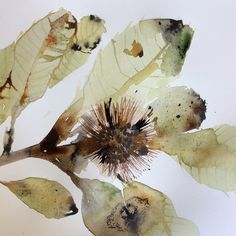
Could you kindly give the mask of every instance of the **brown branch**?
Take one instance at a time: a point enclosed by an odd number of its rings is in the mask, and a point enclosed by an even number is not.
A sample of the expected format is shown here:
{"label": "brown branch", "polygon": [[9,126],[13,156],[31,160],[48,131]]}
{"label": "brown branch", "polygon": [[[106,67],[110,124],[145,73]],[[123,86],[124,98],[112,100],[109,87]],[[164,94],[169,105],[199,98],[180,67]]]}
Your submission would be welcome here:
{"label": "brown branch", "polygon": [[41,149],[41,145],[40,144],[36,144],[36,145],[31,146],[18,151],[12,152],[8,154],[10,155],[2,155],[0,158],[0,167],[3,166],[19,161],[29,158],[37,158],[48,161],[56,166],[70,177],[72,182],[79,188],[80,188],[80,177],[77,176],[73,171],[73,156],[76,151],[76,145],[72,144],[56,147],[53,151],[47,152],[42,151]]}
{"label": "brown branch", "polygon": [[9,153],[8,155],[2,155],[0,158],[0,167],[3,166],[19,161],[23,160],[27,158],[31,157],[31,152],[36,149],[37,149],[37,145],[34,145],[24,149]]}
{"label": "brown branch", "polygon": [[71,170],[73,165],[72,160],[73,155],[76,151],[76,146],[73,144],[65,145],[57,147],[54,148],[53,151],[46,151],[41,149],[41,145],[40,144],[36,144],[36,145],[31,146],[17,151],[11,152],[7,155],[2,155],[0,158],[0,166],[3,166],[19,161],[29,158],[37,158],[41,159],[46,160],[56,165],[61,169],[66,170]]}

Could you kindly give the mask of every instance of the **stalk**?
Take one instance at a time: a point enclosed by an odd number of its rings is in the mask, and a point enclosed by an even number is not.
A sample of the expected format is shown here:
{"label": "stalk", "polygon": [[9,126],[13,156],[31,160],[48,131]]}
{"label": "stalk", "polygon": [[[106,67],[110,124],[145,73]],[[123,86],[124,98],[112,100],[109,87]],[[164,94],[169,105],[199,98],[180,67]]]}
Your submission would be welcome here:
{"label": "stalk", "polygon": [[37,144],[17,151],[11,152],[7,155],[6,154],[1,156],[0,159],[0,167],[3,166],[19,161],[26,159],[31,157],[32,152],[34,152],[39,149],[39,145]]}

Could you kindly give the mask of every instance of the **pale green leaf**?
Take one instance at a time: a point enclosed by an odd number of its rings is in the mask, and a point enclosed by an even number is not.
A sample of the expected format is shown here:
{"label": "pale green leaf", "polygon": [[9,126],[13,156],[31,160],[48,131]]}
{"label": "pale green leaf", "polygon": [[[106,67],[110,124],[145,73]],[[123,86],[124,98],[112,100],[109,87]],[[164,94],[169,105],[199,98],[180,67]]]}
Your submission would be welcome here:
{"label": "pale green leaf", "polygon": [[236,191],[236,127],[227,125],[223,125],[213,128],[205,129],[192,133],[182,133],[167,137],[160,138],[159,143],[161,150],[169,154],[174,156],[178,163],[190,173],[195,180],[210,187],[225,191]]}
{"label": "pale green leaf", "polygon": [[169,87],[159,88],[157,92],[157,98],[153,102],[149,104],[153,109],[153,113],[157,118],[155,126],[158,135],[161,136],[167,135],[171,133],[184,132],[192,129],[199,128],[202,122],[205,118],[206,107],[205,102],[195,91],[186,87],[183,86],[179,87]]}
{"label": "pale green leaf", "polygon": [[122,197],[121,191],[112,185],[96,180],[81,180],[81,189],[83,193],[82,208],[82,213],[85,224],[92,233],[97,236],[111,235],[118,236],[160,236],[168,235],[166,236],[192,236],[199,235],[198,231],[195,225],[189,221],[178,217],[170,200],[162,193],[138,182],[133,182],[124,188]]}
{"label": "pale green leaf", "polygon": [[4,185],[12,192],[23,202],[29,207],[37,211],[43,215],[48,218],[54,218],[58,219],[67,216],[75,214],[79,211],[78,210],[71,195],[62,185],[57,182],[41,178],[29,178],[21,180],[6,182],[0,182]]}
{"label": "pale green leaf", "polygon": [[[153,19],[141,21],[136,25],[127,27],[123,32],[114,37],[108,45],[98,55],[93,69],[90,74],[83,90],[84,107],[88,107],[110,97],[115,99],[121,96],[135,96],[139,99],[141,95],[143,101],[150,99],[150,90],[172,80],[180,71],[184,61],[185,55],[190,45],[193,32],[189,26],[183,25],[182,21],[178,21],[169,19]],[[188,37],[184,36],[188,33]],[[82,95],[78,94],[79,98]]]}

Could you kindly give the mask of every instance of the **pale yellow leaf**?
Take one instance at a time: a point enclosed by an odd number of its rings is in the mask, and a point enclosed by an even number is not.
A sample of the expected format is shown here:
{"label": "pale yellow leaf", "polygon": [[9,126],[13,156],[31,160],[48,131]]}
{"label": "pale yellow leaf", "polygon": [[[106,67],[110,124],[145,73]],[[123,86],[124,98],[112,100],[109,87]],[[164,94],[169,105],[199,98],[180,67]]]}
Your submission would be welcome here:
{"label": "pale yellow leaf", "polygon": [[61,57],[60,65],[56,68],[51,76],[50,87],[51,87],[64,78],[73,71],[83,65],[86,61],[90,54],[92,50],[96,48],[100,41],[102,35],[106,30],[104,26],[105,21],[96,16],[91,15],[89,16],[85,16],[78,22],[76,34],[73,40],[73,44],[69,46],[74,46],[78,47],[79,51],[77,50],[70,50],[71,48],[65,52],[62,58]]}
{"label": "pale yellow leaf", "polygon": [[10,96],[10,92],[12,89],[15,90],[15,88],[13,84],[12,85],[11,73],[14,61],[14,53],[15,45],[14,43],[5,48],[0,50],[0,124],[9,116],[10,112],[11,112],[9,108],[12,100],[12,97]]}
{"label": "pale yellow leaf", "polygon": [[205,129],[192,133],[182,133],[167,137],[160,138],[159,143],[161,150],[169,154],[174,156],[178,163],[190,173],[195,180],[210,187],[225,191],[236,191],[236,127],[227,125],[223,125],[213,128]]}
{"label": "pale yellow leaf", "polygon": [[[88,107],[110,97],[116,99],[120,96],[130,96],[140,98],[144,101],[149,101],[151,90],[173,80],[180,71],[184,61],[185,55],[190,45],[193,32],[189,26],[183,25],[182,21],[178,21],[169,19],[153,19],[141,21],[136,25],[127,27],[123,32],[114,37],[108,45],[98,55],[94,66],[90,74],[83,90],[84,107]],[[171,72],[167,67],[173,68]],[[79,91],[78,97],[81,96]],[[172,53],[170,56],[169,51]]]}
{"label": "pale yellow leaf", "polygon": [[[62,9],[54,13],[51,13],[35,23],[19,38],[15,44],[14,53],[13,57],[14,61],[13,65],[8,62],[11,70],[2,80],[7,80],[9,73],[12,85],[8,92],[10,101],[2,100],[6,110],[9,111],[5,118],[10,112],[14,121],[20,113],[29,103],[38,99],[43,95],[48,87],[52,87],[70,73],[81,66],[85,63],[90,53],[97,45],[100,41],[101,35],[105,32],[104,21],[97,17],[85,16],[78,23],[74,16],[68,11]],[[0,74],[5,73],[0,66]],[[1,98],[3,96],[2,91],[0,91]],[[0,58],[1,63],[4,59]],[[5,88],[3,92],[7,92]]]}
{"label": "pale yellow leaf", "polygon": [[184,132],[192,129],[199,128],[202,122],[205,118],[206,107],[205,102],[195,91],[186,87],[183,86],[179,87],[169,87],[159,88],[157,92],[157,98],[153,102],[149,104],[153,109],[153,114],[157,117],[155,127],[158,135],[160,136],[167,135],[171,133]]}

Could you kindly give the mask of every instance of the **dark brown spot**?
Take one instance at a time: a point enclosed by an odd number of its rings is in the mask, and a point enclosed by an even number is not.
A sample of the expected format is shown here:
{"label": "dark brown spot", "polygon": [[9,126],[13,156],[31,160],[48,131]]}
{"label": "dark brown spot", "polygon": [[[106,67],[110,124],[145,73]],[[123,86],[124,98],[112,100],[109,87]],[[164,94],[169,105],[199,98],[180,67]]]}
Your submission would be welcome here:
{"label": "dark brown spot", "polygon": [[0,86],[0,99],[2,99],[6,98],[2,96],[2,92],[6,89],[9,89],[9,91],[12,87],[16,92],[17,90],[13,84],[12,81],[11,77],[12,71],[8,74],[10,75],[8,77],[2,86]]}
{"label": "dark brown spot", "polygon": [[175,32],[173,33],[178,33],[183,27],[184,26],[182,20],[177,20],[169,19],[169,23],[166,28],[166,31],[168,31],[172,33]]}
{"label": "dark brown spot", "polygon": [[78,213],[78,209],[75,203],[73,203],[70,208],[70,211],[69,212],[65,214],[65,216],[69,216],[74,215]]}
{"label": "dark brown spot", "polygon": [[48,134],[40,143],[40,150],[43,152],[48,152],[46,153],[54,152],[56,148],[56,145],[59,139],[59,135],[56,129],[54,128],[52,128],[50,132]]}
{"label": "dark brown spot", "polygon": [[76,35],[77,29],[77,19],[73,16],[72,16],[74,21],[72,22],[67,20],[66,23],[69,25],[65,28],[67,29],[71,30],[69,29],[74,29],[75,31],[74,35],[75,33]]}
{"label": "dark brown spot", "polygon": [[148,153],[148,148],[145,146],[144,145],[141,149],[140,148],[138,152],[139,154],[140,155],[147,155]]}
{"label": "dark brown spot", "polygon": [[92,50],[95,49],[100,42],[101,40],[101,38],[98,38],[94,43],[92,47],[88,47]]}
{"label": "dark brown spot", "polygon": [[14,129],[12,128],[10,128],[7,132],[6,130],[7,141],[4,145],[3,151],[2,155],[9,155],[11,150],[12,145],[14,140],[13,137],[14,133]]}
{"label": "dark brown spot", "polygon": [[71,47],[72,50],[77,51],[81,51],[81,48],[77,43],[73,43]]}
{"label": "dark brown spot", "polygon": [[124,49],[123,52],[128,55],[130,56],[137,57],[142,57],[144,55],[143,48],[141,44],[142,43],[140,43],[135,40],[134,40],[132,44],[132,48],[130,50],[128,49]]}
{"label": "dark brown spot", "polygon": [[96,23],[100,23],[102,21],[101,18],[98,17],[94,15],[90,15],[89,18],[90,20],[96,22]]}
{"label": "dark brown spot", "polygon": [[89,18],[92,22],[95,18],[95,16],[94,15],[90,15]]}
{"label": "dark brown spot", "polygon": [[138,55],[140,57],[141,57],[145,54],[144,53],[142,49]]}
{"label": "dark brown spot", "polygon": [[84,45],[85,48],[89,48],[89,42],[85,42]]}

